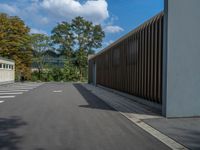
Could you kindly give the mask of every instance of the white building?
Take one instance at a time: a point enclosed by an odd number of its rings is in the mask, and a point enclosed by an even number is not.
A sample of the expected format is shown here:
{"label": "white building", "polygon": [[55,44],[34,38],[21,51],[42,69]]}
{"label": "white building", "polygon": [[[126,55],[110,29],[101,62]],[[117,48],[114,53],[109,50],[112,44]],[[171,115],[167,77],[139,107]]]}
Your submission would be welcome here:
{"label": "white building", "polygon": [[0,84],[11,83],[15,81],[15,64],[13,60],[11,60],[4,58],[0,57]]}

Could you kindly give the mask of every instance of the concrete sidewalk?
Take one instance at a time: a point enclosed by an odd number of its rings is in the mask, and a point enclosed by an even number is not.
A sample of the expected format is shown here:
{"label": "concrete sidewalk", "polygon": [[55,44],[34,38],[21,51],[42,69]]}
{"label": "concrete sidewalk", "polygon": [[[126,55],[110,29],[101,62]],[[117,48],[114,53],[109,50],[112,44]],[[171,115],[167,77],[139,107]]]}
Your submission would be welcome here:
{"label": "concrete sidewalk", "polygon": [[137,125],[150,134],[155,137],[159,140],[164,143],[168,146],[173,149],[200,149],[200,118],[181,118],[167,119],[154,112],[153,112],[147,107],[134,101],[117,94],[109,91],[102,88],[87,84],[82,84],[85,88],[94,94],[119,112],[135,124]]}
{"label": "concrete sidewalk", "polygon": [[174,118],[172,119],[160,118],[158,119],[148,119],[142,120],[146,123],[154,128],[158,130],[164,134],[170,137],[176,141],[177,141],[186,147],[193,150],[199,150],[200,148],[200,118]]}

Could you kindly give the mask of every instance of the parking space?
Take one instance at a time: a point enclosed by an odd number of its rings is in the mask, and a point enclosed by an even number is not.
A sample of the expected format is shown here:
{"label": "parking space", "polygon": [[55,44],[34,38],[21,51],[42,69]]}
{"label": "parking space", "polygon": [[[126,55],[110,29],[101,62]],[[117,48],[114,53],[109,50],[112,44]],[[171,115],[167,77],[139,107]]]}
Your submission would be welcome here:
{"label": "parking space", "polygon": [[24,83],[17,83],[2,85],[0,87],[0,103],[3,103],[4,101],[5,100],[15,98],[16,96],[24,94],[24,93],[34,89],[37,88],[37,87],[42,85],[44,83],[36,83],[30,82],[26,82]]}

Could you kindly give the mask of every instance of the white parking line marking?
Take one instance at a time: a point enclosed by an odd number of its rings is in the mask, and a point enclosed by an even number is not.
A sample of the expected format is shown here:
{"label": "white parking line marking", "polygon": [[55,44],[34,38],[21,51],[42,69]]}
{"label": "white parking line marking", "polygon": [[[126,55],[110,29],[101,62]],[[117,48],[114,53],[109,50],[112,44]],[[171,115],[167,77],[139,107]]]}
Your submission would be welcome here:
{"label": "white parking line marking", "polygon": [[31,87],[32,88],[28,87],[11,87],[7,88],[4,89],[8,89],[35,89]]}
{"label": "white parking line marking", "polygon": [[18,95],[23,94],[25,92],[29,92],[27,91],[32,90],[42,85],[44,83],[16,83],[7,85],[3,86],[5,85],[0,86],[0,99],[5,99],[14,98]]}
{"label": "white parking line marking", "polygon": [[1,99],[6,98],[4,99],[9,98],[14,98],[16,96],[0,96]]}
{"label": "white parking line marking", "polygon": [[0,88],[0,90],[31,90],[35,88],[16,88],[10,87],[12,88]]}
{"label": "white parking line marking", "polygon": [[0,101],[0,103],[3,103],[5,101]]}
{"label": "white parking line marking", "polygon": [[19,88],[34,88],[38,86],[12,86],[10,87]]}
{"label": "white parking line marking", "polygon": [[59,90],[55,91],[52,92],[56,93],[61,93],[62,91],[63,90]]}
{"label": "white parking line marking", "polygon": [[26,92],[30,90],[0,90],[0,93],[7,92]]}
{"label": "white parking line marking", "polygon": [[16,95],[23,94],[23,92],[18,92],[14,93],[0,93],[0,95]]}

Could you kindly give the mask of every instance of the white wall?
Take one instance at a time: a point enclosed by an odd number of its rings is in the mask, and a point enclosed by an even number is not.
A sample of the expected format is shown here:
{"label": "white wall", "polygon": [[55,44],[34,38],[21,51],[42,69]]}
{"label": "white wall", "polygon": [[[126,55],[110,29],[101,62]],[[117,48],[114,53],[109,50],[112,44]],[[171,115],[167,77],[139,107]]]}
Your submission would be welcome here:
{"label": "white wall", "polygon": [[[7,69],[1,68],[0,69],[0,84],[14,82],[15,78],[15,71],[13,67],[13,69],[5,68]],[[7,59],[0,58],[0,64],[4,64],[13,65],[14,66],[15,65],[13,61],[5,60]]]}
{"label": "white wall", "polygon": [[165,0],[165,20],[164,53],[164,66],[163,99],[163,114],[168,117],[179,117],[200,116],[200,0]]}

